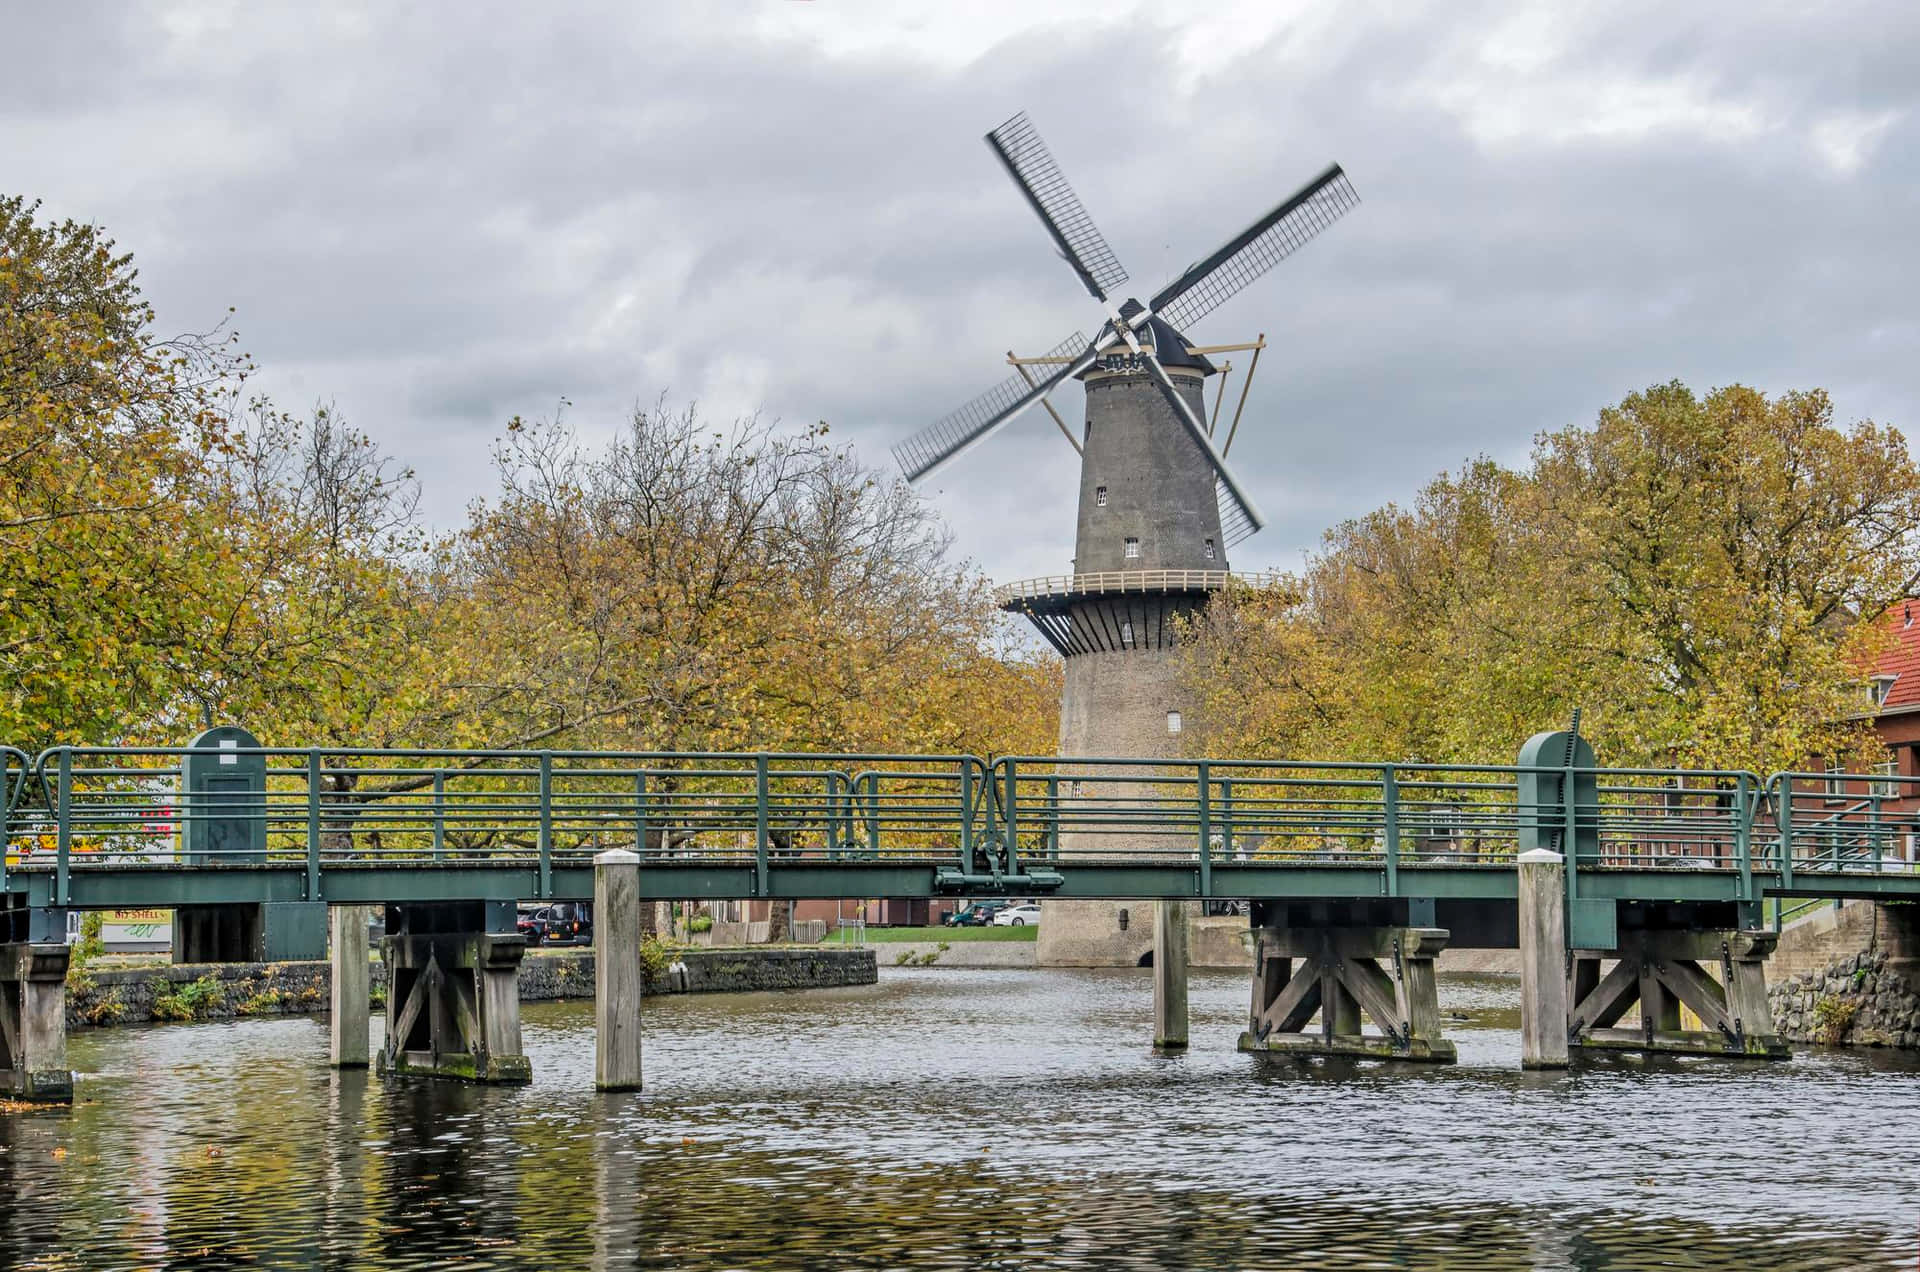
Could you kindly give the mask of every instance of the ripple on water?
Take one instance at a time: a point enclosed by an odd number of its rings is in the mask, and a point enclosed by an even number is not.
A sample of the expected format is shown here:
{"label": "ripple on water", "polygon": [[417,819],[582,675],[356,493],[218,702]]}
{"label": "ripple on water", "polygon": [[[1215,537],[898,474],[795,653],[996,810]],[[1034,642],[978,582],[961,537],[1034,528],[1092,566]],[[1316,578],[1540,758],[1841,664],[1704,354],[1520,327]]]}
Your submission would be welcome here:
{"label": "ripple on water", "polygon": [[1882,1053],[1803,1054],[1784,1065],[1609,1058],[1557,1075],[1520,1074],[1513,983],[1464,977],[1442,987],[1461,1063],[1434,1068],[1281,1061],[1232,1051],[1247,993],[1243,976],[1195,976],[1193,1050],[1173,1059],[1148,1051],[1145,972],[896,971],[868,989],[669,999],[648,1004],[647,1093],[604,1097],[592,1091],[591,1009],[585,1004],[529,1005],[524,1028],[537,1082],[517,1091],[329,1073],[322,1026],[298,1019],[100,1031],[74,1037],[79,1103],[71,1113],[0,1117],[0,1245],[10,1265],[78,1268],[151,1266],[550,1269],[578,1267],[1272,1268],[1841,1268],[1913,1266],[1920,1187],[1911,1164],[1920,1111],[1920,1062]]}

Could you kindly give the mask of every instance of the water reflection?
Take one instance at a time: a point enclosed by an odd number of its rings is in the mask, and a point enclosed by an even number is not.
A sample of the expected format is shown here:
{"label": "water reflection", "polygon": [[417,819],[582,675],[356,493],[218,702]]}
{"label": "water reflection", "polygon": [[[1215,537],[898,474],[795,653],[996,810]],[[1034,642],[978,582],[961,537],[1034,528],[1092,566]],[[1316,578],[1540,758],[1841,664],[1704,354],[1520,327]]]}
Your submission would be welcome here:
{"label": "water reflection", "polygon": [[1561,1076],[1518,1073],[1514,989],[1502,980],[1450,980],[1442,991],[1462,1063],[1419,1069],[1239,1056],[1230,1050],[1246,997],[1240,976],[1196,977],[1194,1051],[1169,1059],[1146,1049],[1147,983],[1142,973],[926,970],[894,973],[871,989],[669,1000],[650,1005],[646,1094],[604,1097],[591,1090],[591,1015],[583,1004],[529,1006],[525,1031],[537,1078],[531,1089],[498,1090],[327,1072],[321,1025],[303,1019],[105,1031],[74,1038],[80,1104],[70,1113],[0,1117],[0,1248],[9,1267],[542,1268],[1226,1268],[1538,1269],[1912,1267],[1920,1188],[1908,1163],[1920,1114],[1920,1063],[1869,1053],[1806,1055],[1780,1066],[1606,1058]]}

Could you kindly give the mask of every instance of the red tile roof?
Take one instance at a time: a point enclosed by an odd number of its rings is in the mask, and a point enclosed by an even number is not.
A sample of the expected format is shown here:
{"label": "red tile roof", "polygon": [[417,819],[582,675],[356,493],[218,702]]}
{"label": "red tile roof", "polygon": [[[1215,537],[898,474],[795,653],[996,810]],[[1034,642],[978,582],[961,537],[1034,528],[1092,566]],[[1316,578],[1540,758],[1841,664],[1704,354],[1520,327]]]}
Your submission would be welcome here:
{"label": "red tile roof", "polygon": [[1890,676],[1896,677],[1880,710],[1887,711],[1920,705],[1920,597],[1895,605],[1888,613],[1885,620],[1895,640],[1876,662],[1873,674],[1877,677]]}

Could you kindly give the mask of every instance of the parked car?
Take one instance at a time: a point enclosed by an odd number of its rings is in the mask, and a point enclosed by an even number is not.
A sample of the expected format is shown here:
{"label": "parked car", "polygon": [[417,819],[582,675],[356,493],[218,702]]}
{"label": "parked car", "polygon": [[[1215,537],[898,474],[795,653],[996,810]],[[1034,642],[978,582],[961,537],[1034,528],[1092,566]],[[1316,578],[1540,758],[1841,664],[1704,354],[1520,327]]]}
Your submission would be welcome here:
{"label": "parked car", "polygon": [[591,905],[584,902],[557,902],[547,908],[543,942],[549,944],[591,944],[593,937]]}
{"label": "parked car", "polygon": [[591,905],[583,902],[557,902],[547,906],[519,913],[516,924],[517,929],[527,940],[529,945],[554,944],[591,944],[593,934]]}
{"label": "parked car", "polygon": [[992,923],[995,915],[1008,904],[1003,901],[976,901],[948,915],[944,921],[945,926],[956,927],[986,926]]}
{"label": "parked car", "polygon": [[538,945],[543,941],[551,907],[542,907],[529,911],[523,910],[518,915],[516,925],[518,932],[527,939],[528,945]]}
{"label": "parked car", "polygon": [[1007,906],[994,915],[992,922],[994,926],[1026,926],[1039,924],[1041,910],[1037,903],[1025,902],[1015,905]]}

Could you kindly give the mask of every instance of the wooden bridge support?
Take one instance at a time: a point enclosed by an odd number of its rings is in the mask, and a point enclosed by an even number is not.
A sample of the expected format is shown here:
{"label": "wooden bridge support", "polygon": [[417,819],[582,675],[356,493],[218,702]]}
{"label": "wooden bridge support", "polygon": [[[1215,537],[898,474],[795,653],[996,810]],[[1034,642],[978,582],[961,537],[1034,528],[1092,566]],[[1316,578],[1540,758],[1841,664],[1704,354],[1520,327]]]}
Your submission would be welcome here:
{"label": "wooden bridge support", "polygon": [[[1571,1009],[1568,1031],[1571,1045],[1585,1048],[1784,1059],[1790,1051],[1774,1030],[1765,987],[1764,962],[1775,946],[1776,934],[1762,930],[1673,930],[1622,928],[1617,949],[1573,951],[1567,990]],[[1707,1026],[1702,1031],[1682,1028],[1681,1007],[1691,1010]],[[1640,1010],[1638,1027],[1619,1027],[1619,1022],[1637,1004]],[[1717,979],[1706,970],[1707,964],[1718,968]]]}
{"label": "wooden bridge support", "polygon": [[[1381,918],[1374,903],[1253,904],[1254,968],[1249,1026],[1238,1042],[1242,1051],[1352,1056],[1448,1063],[1456,1058],[1455,1046],[1441,1036],[1434,960],[1447,943],[1449,932],[1439,928],[1383,925],[1368,920]],[[1365,1032],[1363,1022],[1371,1019],[1378,1032]]]}
{"label": "wooden bridge support", "polygon": [[370,1062],[370,1019],[369,908],[364,906],[336,906],[329,911],[330,1003],[330,1066],[338,1068],[365,1068]]}
{"label": "wooden bridge support", "polygon": [[600,853],[594,858],[596,1002],[595,1085],[602,1091],[640,1090],[642,1078],[642,996],[645,971],[641,955],[643,904],[640,897],[639,856],[631,851],[613,850]]}
{"label": "wooden bridge support", "polygon": [[1154,1047],[1165,1050],[1185,1050],[1189,1044],[1188,979],[1190,960],[1190,921],[1194,902],[1161,899],[1154,902],[1153,963]]}
{"label": "wooden bridge support", "polygon": [[388,906],[384,955],[389,977],[386,1038],[377,1065],[381,1072],[499,1083],[530,1082],[531,1068],[522,1050],[517,971],[525,950],[525,938],[513,929],[513,906],[470,902]]}
{"label": "wooden bridge support", "polygon": [[1518,937],[1522,977],[1521,1035],[1523,1069],[1565,1069],[1569,1062],[1566,915],[1566,867],[1563,855],[1539,847],[1519,854],[1517,869]]}
{"label": "wooden bridge support", "polygon": [[62,940],[0,944],[0,1082],[13,1098],[34,1102],[69,1103],[72,1097],[72,1076],[66,1065],[65,980],[71,950]]}

